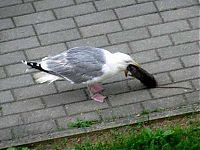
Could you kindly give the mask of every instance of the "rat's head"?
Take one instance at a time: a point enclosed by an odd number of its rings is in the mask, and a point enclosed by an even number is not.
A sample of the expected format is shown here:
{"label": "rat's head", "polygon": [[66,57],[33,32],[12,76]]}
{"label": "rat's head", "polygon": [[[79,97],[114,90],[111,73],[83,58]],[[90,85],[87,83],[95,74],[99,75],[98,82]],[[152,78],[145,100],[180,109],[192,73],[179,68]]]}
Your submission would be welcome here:
{"label": "rat's head", "polygon": [[139,66],[136,66],[131,64],[127,66],[127,74],[130,76],[134,77],[139,80],[148,88],[153,88],[157,87],[157,82],[153,75],[149,73],[145,70]]}

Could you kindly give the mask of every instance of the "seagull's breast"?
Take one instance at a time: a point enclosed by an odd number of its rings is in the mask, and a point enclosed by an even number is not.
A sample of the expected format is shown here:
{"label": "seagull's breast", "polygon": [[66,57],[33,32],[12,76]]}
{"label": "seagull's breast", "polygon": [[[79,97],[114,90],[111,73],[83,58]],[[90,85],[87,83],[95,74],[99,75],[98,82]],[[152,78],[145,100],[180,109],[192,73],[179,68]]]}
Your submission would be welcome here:
{"label": "seagull's breast", "polygon": [[104,73],[102,77],[104,79],[111,77],[115,75],[120,72],[120,68],[119,70],[117,62],[113,54],[106,50],[104,51],[105,63],[102,68],[102,72]]}

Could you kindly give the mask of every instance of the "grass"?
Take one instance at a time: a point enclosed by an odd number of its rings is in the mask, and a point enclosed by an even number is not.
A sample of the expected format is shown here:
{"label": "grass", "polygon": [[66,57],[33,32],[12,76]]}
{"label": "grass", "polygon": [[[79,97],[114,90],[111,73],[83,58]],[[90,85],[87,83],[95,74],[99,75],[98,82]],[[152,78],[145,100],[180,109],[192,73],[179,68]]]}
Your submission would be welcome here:
{"label": "grass", "polygon": [[74,122],[70,122],[67,124],[69,128],[82,128],[89,127],[95,122],[88,120],[84,120],[78,119]]}
{"label": "grass", "polygon": [[92,133],[85,135],[81,135],[77,137],[56,139],[45,142],[29,145],[24,149],[20,148],[12,149],[7,150],[200,150],[200,114],[193,114],[191,115],[183,116],[176,118],[168,118],[161,120],[145,123],[141,123],[131,126],[127,126],[119,128],[98,132]]}

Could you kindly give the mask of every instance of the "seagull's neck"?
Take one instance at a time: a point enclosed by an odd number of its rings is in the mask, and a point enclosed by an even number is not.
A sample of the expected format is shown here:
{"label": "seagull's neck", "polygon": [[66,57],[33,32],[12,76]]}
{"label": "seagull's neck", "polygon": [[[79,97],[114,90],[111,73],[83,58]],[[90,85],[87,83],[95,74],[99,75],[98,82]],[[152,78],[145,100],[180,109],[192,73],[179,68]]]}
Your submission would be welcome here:
{"label": "seagull's neck", "polygon": [[114,71],[112,72],[118,72],[122,71],[120,68],[120,64],[118,58],[119,57],[116,57],[115,53],[112,53],[108,51],[105,51],[104,54],[105,54],[105,58],[106,64],[109,68],[110,69]]}

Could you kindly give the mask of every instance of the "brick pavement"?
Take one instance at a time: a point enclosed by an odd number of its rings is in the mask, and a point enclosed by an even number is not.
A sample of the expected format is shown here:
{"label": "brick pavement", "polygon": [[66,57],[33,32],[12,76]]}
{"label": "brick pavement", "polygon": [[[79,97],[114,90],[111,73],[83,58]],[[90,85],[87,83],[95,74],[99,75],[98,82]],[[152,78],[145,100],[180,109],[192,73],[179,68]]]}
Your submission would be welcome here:
{"label": "brick pavement", "polygon": [[[198,33],[199,27],[199,12],[198,0],[104,0],[1,0],[0,3],[0,148],[15,145],[33,142],[105,129],[129,124],[150,119],[155,119],[187,113],[200,111],[199,84],[199,37]],[[33,78],[34,70],[28,73],[25,73],[26,66],[20,63],[20,59],[37,60],[43,57],[61,52],[68,48],[86,45],[105,48],[113,52],[120,51],[129,54],[147,70],[155,75],[160,85],[189,87],[192,90],[174,89],[155,89],[145,90],[139,81],[127,79],[122,74],[103,82],[106,89],[104,93],[108,98],[105,103],[98,103],[89,99],[85,87],[81,85],[71,85],[64,81],[59,81],[52,84],[36,84]],[[92,127],[83,129],[69,129],[66,124],[70,121],[75,120],[79,118],[97,121]],[[150,114],[142,115],[138,115],[147,110]]]}

